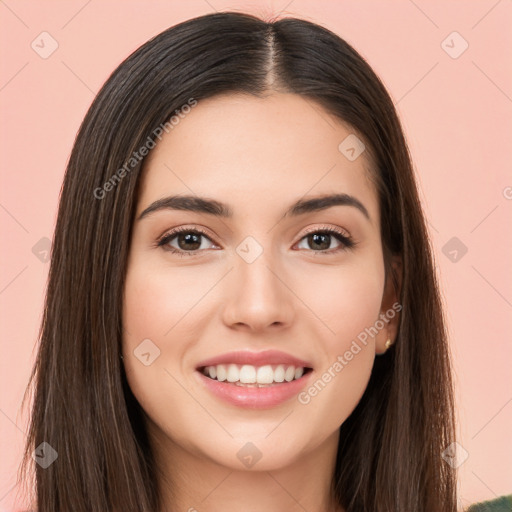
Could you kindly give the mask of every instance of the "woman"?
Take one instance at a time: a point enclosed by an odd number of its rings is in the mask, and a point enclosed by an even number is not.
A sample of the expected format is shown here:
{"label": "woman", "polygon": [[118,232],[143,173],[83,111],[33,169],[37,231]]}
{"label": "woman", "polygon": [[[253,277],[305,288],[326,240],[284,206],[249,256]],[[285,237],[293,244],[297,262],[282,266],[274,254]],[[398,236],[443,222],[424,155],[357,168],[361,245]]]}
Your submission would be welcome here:
{"label": "woman", "polygon": [[27,474],[36,447],[34,507],[39,511],[307,510],[312,511],[456,511],[456,466],[446,455],[455,442],[452,385],[446,333],[430,247],[408,151],[392,101],[378,77],[356,51],[332,32],[309,22],[292,18],[269,22],[238,13],[217,13],[183,22],[154,37],[125,60],[107,80],[84,119],[70,158],[60,200],[38,356],[31,378],[35,394],[22,474]]}

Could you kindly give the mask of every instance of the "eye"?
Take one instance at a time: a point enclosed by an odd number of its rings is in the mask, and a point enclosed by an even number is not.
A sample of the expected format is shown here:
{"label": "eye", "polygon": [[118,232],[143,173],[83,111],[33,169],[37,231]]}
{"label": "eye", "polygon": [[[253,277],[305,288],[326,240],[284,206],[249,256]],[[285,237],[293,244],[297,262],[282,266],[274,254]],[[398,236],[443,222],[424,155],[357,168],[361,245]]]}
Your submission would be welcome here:
{"label": "eye", "polygon": [[[177,255],[182,256],[188,255],[191,256],[201,249],[207,249],[201,239],[211,240],[203,230],[197,228],[191,229],[193,228],[181,227],[183,228],[178,228],[166,234],[157,242],[157,246]],[[175,238],[176,240],[177,247],[170,244],[174,241]]]}
{"label": "eye", "polygon": [[[214,248],[219,248],[211,240],[207,233],[199,228],[180,227],[175,229],[161,237],[156,245],[163,248],[163,249],[179,256],[196,256],[202,250],[209,248],[204,244],[202,239],[209,240]],[[299,243],[300,245],[303,241],[312,248],[314,252],[327,255],[355,247],[356,243],[346,232],[332,227],[310,229]],[[334,238],[338,243],[338,247],[328,251]],[[305,248],[298,246],[301,249]]]}
{"label": "eye", "polygon": [[[305,241],[306,246],[313,248],[313,252],[317,252],[320,254],[332,254],[344,250],[352,248],[357,244],[347,233],[332,227],[327,227],[325,228],[315,228],[308,231],[306,235],[301,240],[299,244]],[[329,248],[333,239],[338,241],[338,247],[328,251]]]}

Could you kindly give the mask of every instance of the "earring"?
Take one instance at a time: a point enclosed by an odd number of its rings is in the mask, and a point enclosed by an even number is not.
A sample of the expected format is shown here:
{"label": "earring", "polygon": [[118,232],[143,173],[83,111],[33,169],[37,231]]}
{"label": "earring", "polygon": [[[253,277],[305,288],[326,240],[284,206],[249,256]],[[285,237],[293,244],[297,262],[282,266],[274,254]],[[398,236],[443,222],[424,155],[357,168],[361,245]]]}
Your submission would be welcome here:
{"label": "earring", "polygon": [[388,339],[385,343],[386,350],[390,348],[390,346],[394,343],[390,340],[392,339]]}

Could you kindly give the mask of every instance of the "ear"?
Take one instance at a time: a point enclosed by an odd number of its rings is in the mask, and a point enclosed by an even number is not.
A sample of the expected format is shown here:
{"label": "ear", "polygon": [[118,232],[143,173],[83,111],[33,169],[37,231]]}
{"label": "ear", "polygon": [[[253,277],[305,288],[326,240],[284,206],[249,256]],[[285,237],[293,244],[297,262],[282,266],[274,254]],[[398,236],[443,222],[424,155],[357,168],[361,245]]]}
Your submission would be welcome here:
{"label": "ear", "polygon": [[402,258],[395,254],[392,258],[390,268],[386,275],[385,285],[379,318],[384,325],[379,331],[375,338],[375,346],[376,354],[381,355],[387,351],[386,342],[390,340],[391,345],[395,343],[400,322],[400,312],[402,309],[402,305],[399,301],[401,293],[403,269],[402,264]]}

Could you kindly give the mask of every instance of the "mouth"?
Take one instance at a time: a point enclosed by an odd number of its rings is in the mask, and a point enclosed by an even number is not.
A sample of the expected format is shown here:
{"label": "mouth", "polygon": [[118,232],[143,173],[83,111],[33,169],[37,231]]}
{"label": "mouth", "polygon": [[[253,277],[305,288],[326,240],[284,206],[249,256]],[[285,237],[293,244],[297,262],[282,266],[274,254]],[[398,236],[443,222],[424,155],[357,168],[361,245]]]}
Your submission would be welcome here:
{"label": "mouth", "polygon": [[267,409],[279,406],[288,402],[310,383],[314,375],[313,363],[278,350],[267,350],[259,352],[240,350],[226,353],[199,362],[194,372],[199,382],[205,390],[223,403],[242,408],[259,409]]}
{"label": "mouth", "polygon": [[230,364],[220,364],[216,365],[202,366],[197,369],[201,374],[214,381],[221,382],[247,388],[263,388],[281,385],[299,380],[311,372],[313,368],[285,364],[256,366],[247,364],[241,365],[232,363]]}

